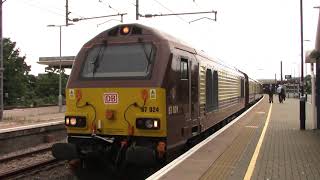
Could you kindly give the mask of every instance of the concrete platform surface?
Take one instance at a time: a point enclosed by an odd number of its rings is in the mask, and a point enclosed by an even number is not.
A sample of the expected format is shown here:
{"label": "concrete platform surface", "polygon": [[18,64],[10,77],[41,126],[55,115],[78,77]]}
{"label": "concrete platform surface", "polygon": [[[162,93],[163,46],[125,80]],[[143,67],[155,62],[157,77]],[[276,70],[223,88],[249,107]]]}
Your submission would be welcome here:
{"label": "concrete platform surface", "polygon": [[[273,106],[269,125],[266,132],[265,138],[262,145],[253,174],[252,179],[304,179],[320,179],[320,130],[300,130],[299,101],[297,100],[289,99],[282,104],[276,103]],[[307,128],[310,128],[311,120],[311,106],[308,102],[306,105]]]}
{"label": "concrete platform surface", "polygon": [[[265,180],[278,179],[320,179],[320,130],[305,130],[303,131],[299,129],[299,100],[289,98],[285,102],[280,104],[275,97],[272,106],[268,101],[267,96],[258,104],[248,113],[231,126],[174,168],[159,179],[227,179],[235,180],[240,179],[261,179]],[[307,127],[311,128],[311,117],[310,104],[306,103],[307,117]]]}
{"label": "concrete platform surface", "polygon": [[65,106],[63,106],[62,112],[59,112],[59,107],[57,106],[52,106],[48,107],[28,108],[23,109],[19,109],[5,110],[3,115],[3,119],[0,123],[0,129],[14,128],[15,127],[30,125],[42,123],[56,121],[54,122],[61,121],[61,123],[64,119]]}

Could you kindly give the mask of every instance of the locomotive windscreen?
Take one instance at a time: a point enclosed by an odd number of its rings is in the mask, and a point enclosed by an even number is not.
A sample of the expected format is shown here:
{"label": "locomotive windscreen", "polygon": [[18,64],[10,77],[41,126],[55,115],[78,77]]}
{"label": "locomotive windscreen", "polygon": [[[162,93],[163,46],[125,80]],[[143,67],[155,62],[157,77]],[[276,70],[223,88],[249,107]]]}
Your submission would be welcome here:
{"label": "locomotive windscreen", "polygon": [[81,77],[84,78],[132,78],[136,77],[141,78],[146,78],[151,72],[151,67],[154,60],[155,51],[153,45],[149,43],[136,43],[133,44],[97,45],[87,51],[87,55],[81,73]]}

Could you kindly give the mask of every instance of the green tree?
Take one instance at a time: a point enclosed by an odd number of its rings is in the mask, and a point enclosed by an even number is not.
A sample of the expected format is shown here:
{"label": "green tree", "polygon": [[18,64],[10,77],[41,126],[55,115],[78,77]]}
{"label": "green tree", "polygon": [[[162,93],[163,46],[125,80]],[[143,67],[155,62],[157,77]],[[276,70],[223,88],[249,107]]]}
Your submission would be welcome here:
{"label": "green tree", "polygon": [[31,89],[28,89],[28,75],[31,69],[31,66],[28,66],[25,61],[26,56],[20,56],[20,50],[16,46],[16,42],[12,42],[9,38],[4,38],[3,41],[4,45],[3,48],[4,72],[4,95],[5,93],[4,102],[5,105],[25,105],[28,98],[26,93]]}
{"label": "green tree", "polygon": [[50,66],[49,66],[45,68],[45,71],[51,73],[49,72],[55,73],[59,73],[59,68],[54,67]]}
{"label": "green tree", "polygon": [[36,85],[37,81],[37,77],[33,75],[27,75],[27,89],[28,89],[26,93],[26,101],[25,105],[30,106],[34,106],[35,104],[35,102],[37,98],[35,90]]}
{"label": "green tree", "polygon": [[[53,72],[48,72],[45,74],[39,74],[37,80],[37,82],[35,86],[35,92],[38,98],[38,100],[37,105],[46,104],[57,104],[58,100],[59,90],[59,73],[54,73],[55,71]],[[68,75],[64,74],[64,71],[62,74],[62,95],[65,96],[65,89],[66,83],[68,79]]]}

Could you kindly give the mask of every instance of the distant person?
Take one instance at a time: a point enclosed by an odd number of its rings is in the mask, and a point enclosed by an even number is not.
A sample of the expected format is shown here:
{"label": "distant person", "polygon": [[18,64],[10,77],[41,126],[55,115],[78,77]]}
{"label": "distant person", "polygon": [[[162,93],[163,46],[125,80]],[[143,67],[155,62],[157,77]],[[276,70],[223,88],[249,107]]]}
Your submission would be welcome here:
{"label": "distant person", "polygon": [[285,101],[286,97],[284,85],[283,87],[282,85],[280,93],[282,101],[282,102]]}
{"label": "distant person", "polygon": [[277,92],[279,100],[280,104],[281,102],[281,98],[280,94],[281,90],[281,88],[280,84],[277,88]]}
{"label": "distant person", "polygon": [[280,84],[277,89],[278,99],[279,99],[279,103],[283,103],[281,102],[283,101],[281,91],[282,91],[282,87]]}
{"label": "distant person", "polygon": [[269,99],[269,103],[273,103],[273,97],[274,91],[272,85],[271,85],[268,90]]}

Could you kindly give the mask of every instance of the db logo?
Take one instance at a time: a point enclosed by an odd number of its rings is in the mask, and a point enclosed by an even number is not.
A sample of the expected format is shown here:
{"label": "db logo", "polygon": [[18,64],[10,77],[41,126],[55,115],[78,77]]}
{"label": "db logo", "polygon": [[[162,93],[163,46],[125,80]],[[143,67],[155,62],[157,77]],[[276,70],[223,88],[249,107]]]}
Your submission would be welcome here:
{"label": "db logo", "polygon": [[118,93],[104,93],[104,103],[107,104],[118,104],[119,100],[118,95]]}

